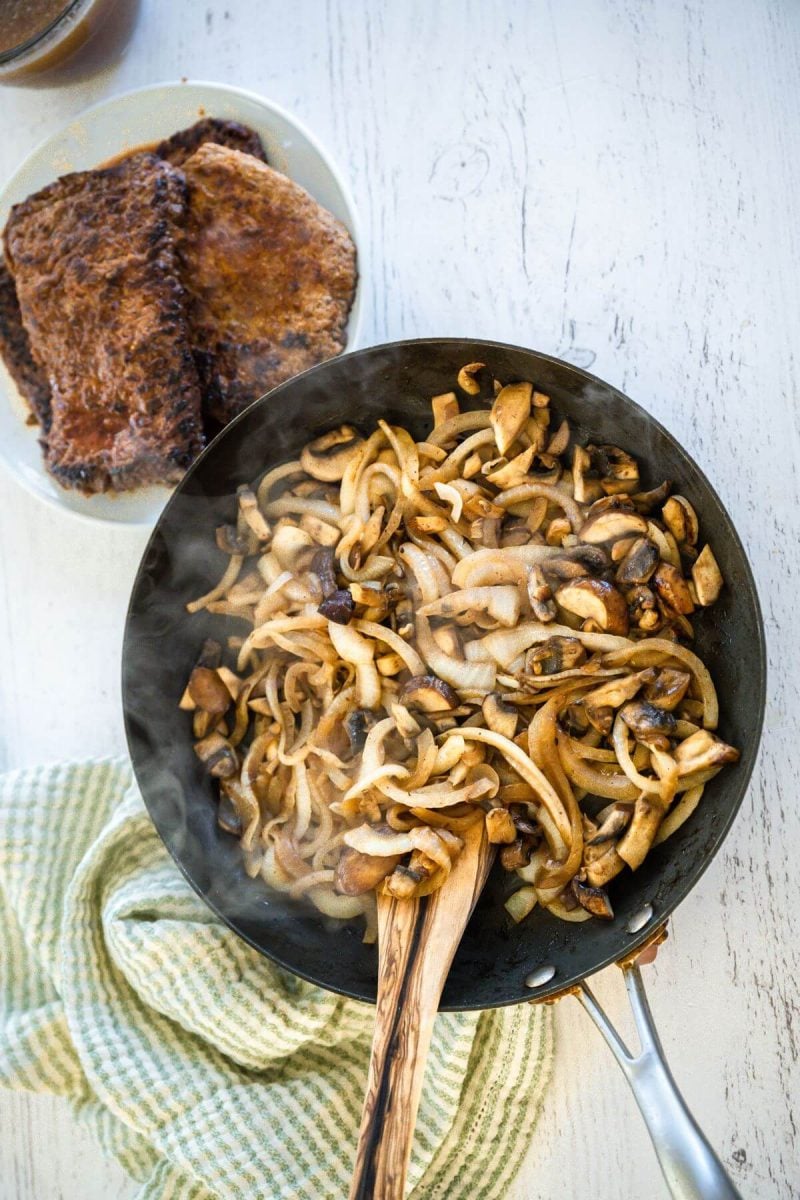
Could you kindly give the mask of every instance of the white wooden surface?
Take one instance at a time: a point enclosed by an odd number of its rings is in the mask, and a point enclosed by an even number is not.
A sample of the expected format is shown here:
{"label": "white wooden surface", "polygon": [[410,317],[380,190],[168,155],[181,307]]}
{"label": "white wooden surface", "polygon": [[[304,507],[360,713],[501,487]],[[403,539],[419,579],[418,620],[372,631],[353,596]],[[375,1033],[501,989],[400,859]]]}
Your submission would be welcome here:
{"label": "white wooden surface", "polygon": [[[770,1200],[800,1195],[797,1137],[800,935],[796,850],[800,836],[797,781],[798,639],[796,632],[798,515],[797,321],[800,310],[800,6],[796,0],[522,0],[518,3],[483,0],[293,0],[288,4],[242,0],[144,0],[141,20],[124,61],[91,81],[48,90],[0,88],[0,171],[11,171],[33,143],[91,101],[132,86],[186,75],[250,86],[295,111],[314,129],[347,172],[364,219],[368,341],[419,335],[471,334],[528,344],[590,368],[652,409],[700,461],[727,504],[749,550],[761,591],[770,645],[770,702],[759,770],[727,846],[674,919],[671,939],[649,976],[653,1005],[676,1078],[746,1197]],[[145,537],[86,526],[41,507],[4,476],[0,478],[1,646],[0,766],[116,751],[123,747],[118,691],[119,653],[126,599]],[[559,1045],[549,1104],[510,1200],[549,1200],[589,1193],[597,1200],[628,1200],[666,1195],[633,1103],[611,1059],[574,1002],[563,1001],[557,1013]],[[53,1100],[0,1097],[0,1197],[4,1200],[109,1200],[135,1191]],[[597,987],[612,1005],[622,997],[613,971]]]}

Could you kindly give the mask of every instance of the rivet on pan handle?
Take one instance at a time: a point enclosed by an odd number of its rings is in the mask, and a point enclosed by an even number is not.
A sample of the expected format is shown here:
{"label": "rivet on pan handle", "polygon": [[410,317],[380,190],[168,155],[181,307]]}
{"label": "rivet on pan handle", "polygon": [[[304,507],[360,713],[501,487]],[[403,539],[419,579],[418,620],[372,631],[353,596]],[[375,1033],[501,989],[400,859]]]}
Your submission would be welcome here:
{"label": "rivet on pan handle", "polygon": [[646,996],[640,965],[654,960],[659,945],[668,936],[666,923],[655,930],[644,946],[618,962],[623,974],[640,1043],[639,1054],[632,1054],[585,982],[550,998],[554,1000],[568,994],[575,995],[600,1031],[630,1085],[648,1129],[666,1181],[674,1200],[741,1200],[741,1196],[688,1109],[667,1065]]}

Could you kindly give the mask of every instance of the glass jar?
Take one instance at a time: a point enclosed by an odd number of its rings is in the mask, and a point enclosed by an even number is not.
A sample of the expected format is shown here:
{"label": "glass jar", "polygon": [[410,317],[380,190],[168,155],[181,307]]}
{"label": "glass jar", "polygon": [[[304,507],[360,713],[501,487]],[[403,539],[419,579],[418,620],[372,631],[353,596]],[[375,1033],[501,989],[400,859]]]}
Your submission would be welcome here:
{"label": "glass jar", "polygon": [[72,74],[87,74],[105,64],[123,49],[134,26],[139,0],[47,0],[0,0],[0,83],[24,83],[36,81],[43,75],[60,72],[68,62]]}

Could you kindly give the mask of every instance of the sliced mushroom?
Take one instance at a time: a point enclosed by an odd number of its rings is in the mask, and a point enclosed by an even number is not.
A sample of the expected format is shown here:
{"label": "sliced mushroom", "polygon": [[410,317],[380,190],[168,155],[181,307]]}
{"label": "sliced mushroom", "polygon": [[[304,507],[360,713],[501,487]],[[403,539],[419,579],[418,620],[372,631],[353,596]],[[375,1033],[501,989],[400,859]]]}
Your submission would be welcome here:
{"label": "sliced mushroom", "polygon": [[694,606],[688,586],[680,571],[669,563],[661,562],[652,577],[653,586],[660,597],[668,607],[680,614],[685,615],[694,611]]}
{"label": "sliced mushroom", "polygon": [[592,578],[584,577],[563,584],[557,589],[556,600],[561,608],[582,618],[591,620],[601,630],[612,634],[627,635],[629,627],[628,610],[624,597],[613,585],[605,581]]}
{"label": "sliced mushroom", "polygon": [[455,393],[451,391],[432,397],[431,402],[435,428],[456,416],[458,416],[460,411],[458,400]]}
{"label": "sliced mushroom", "polygon": [[227,524],[216,528],[215,538],[217,547],[224,553],[230,555],[247,555],[250,550],[250,538],[248,534],[240,534],[235,525]]}
{"label": "sliced mushroom", "polygon": [[570,438],[570,429],[568,421],[564,419],[550,439],[546,447],[546,454],[558,457],[567,450]]}
{"label": "sliced mushroom", "polygon": [[490,844],[513,844],[517,839],[517,832],[511,815],[507,809],[502,807],[490,809],[486,814],[485,819],[487,837]]}
{"label": "sliced mushroom", "polygon": [[400,899],[407,899],[413,896],[417,888],[427,876],[427,872],[407,867],[402,864],[398,864],[386,880],[383,889],[385,893]]}
{"label": "sliced mushroom", "polygon": [[191,674],[188,686],[189,695],[197,707],[207,713],[215,715],[221,715],[226,712],[231,702],[230,692],[218,674],[216,669],[200,666],[194,668]]}
{"label": "sliced mushroom", "polygon": [[240,511],[245,522],[251,530],[260,541],[266,541],[271,535],[271,527],[261,512],[256,495],[248,485],[242,485],[237,489]]}
{"label": "sliced mushroom", "polygon": [[686,544],[691,547],[696,545],[699,533],[699,525],[697,515],[693,507],[685,497],[675,494],[667,500],[662,509],[662,516],[665,524],[675,539],[679,546]]}
{"label": "sliced mushroom", "polygon": [[342,425],[307,444],[301,453],[300,462],[304,471],[315,479],[326,482],[335,482],[341,480],[347,467],[355,455],[359,453],[364,441],[352,426]]}
{"label": "sliced mushroom", "polygon": [[549,524],[545,536],[546,544],[552,546],[561,546],[564,540],[571,532],[571,526],[569,520],[565,517],[555,517]]}
{"label": "sliced mushroom", "polygon": [[400,693],[401,700],[408,706],[428,713],[443,712],[457,708],[459,704],[458,696],[452,687],[435,675],[412,676],[404,685]]}
{"label": "sliced mushroom", "polygon": [[345,845],[337,862],[334,888],[338,893],[346,895],[360,895],[371,891],[396,868],[401,859],[401,855],[378,856],[365,854]]}
{"label": "sliced mushroom", "polygon": [[637,511],[649,516],[654,509],[663,504],[669,495],[672,485],[670,481],[665,481],[657,487],[648,491],[633,494],[630,498]]}
{"label": "sliced mushroom", "polygon": [[635,539],[620,563],[616,575],[617,582],[623,586],[646,583],[656,570],[659,560],[659,551],[653,542],[647,538],[641,537]]}
{"label": "sliced mushroom", "polygon": [[509,461],[502,457],[486,463],[481,470],[489,483],[502,490],[517,486],[525,482],[536,453],[536,447],[532,445]]}
{"label": "sliced mushroom", "polygon": [[634,811],[634,804],[630,802],[617,802],[605,809],[603,818],[596,831],[587,844],[591,846],[597,846],[616,839],[624,830],[630,822]]}
{"label": "sliced mushroom", "polygon": [[497,693],[491,693],[483,700],[482,714],[488,728],[510,740],[516,735],[518,715],[516,708],[504,702]]}
{"label": "sliced mushroom", "polygon": [[527,673],[538,675],[550,675],[574,668],[585,662],[587,656],[585,648],[579,639],[562,636],[553,636],[528,651],[525,664]]}
{"label": "sliced mushroom", "polygon": [[325,521],[313,514],[305,513],[300,518],[300,528],[309,534],[316,543],[324,547],[334,547],[341,538],[341,530],[336,526]]}
{"label": "sliced mushroom", "polygon": [[646,700],[657,707],[669,711],[674,711],[683,700],[691,682],[691,677],[689,673],[669,668],[661,668],[654,679],[646,687],[643,694]]}
{"label": "sliced mushroom", "polygon": [[580,539],[591,544],[609,543],[623,537],[647,534],[647,522],[637,513],[625,508],[609,508],[589,516],[577,533]]}
{"label": "sliced mushroom", "polygon": [[571,892],[580,905],[594,916],[606,920],[612,920],[614,915],[613,910],[606,892],[601,888],[580,882],[576,876],[571,882]]}
{"label": "sliced mushroom", "polygon": [[700,553],[692,568],[692,576],[698,603],[704,607],[713,604],[718,598],[724,583],[723,577],[710,546],[706,545]]}
{"label": "sliced mushroom", "polygon": [[527,593],[534,616],[543,623],[554,621],[556,614],[556,605],[553,599],[552,589],[548,583],[540,566],[533,565],[528,574]]}
{"label": "sliced mushroom", "polygon": [[705,730],[698,730],[679,744],[674,753],[674,757],[679,766],[680,775],[685,775],[739,760],[740,752],[709,731]]}
{"label": "sliced mushroom", "polygon": [[352,594],[348,588],[343,588],[336,590],[323,600],[317,610],[321,615],[339,625],[348,625],[355,611],[355,603]]}
{"label": "sliced mushroom", "polygon": [[524,427],[530,415],[532,398],[532,385],[528,382],[520,382],[507,385],[500,390],[493,404],[490,416],[490,420],[499,454],[504,455]]}
{"label": "sliced mushroom", "polygon": [[485,364],[477,362],[467,364],[459,370],[457,378],[457,384],[463,391],[470,395],[479,395],[483,389],[480,377],[482,373],[486,372]]}
{"label": "sliced mushroom", "polygon": [[643,700],[627,702],[621,709],[621,716],[637,740],[647,744],[652,744],[661,749],[669,749],[669,736],[674,736],[676,729],[676,720],[672,713]]}
{"label": "sliced mushroom", "polygon": [[239,768],[236,753],[227,740],[219,734],[215,732],[195,743],[194,748],[195,753],[205,767],[209,774],[216,778],[224,779],[229,778],[236,774]]}
{"label": "sliced mushroom", "polygon": [[335,571],[335,557],[332,548],[324,547],[314,553],[309,565],[311,570],[319,578],[324,599],[328,597],[336,591],[338,587]]}
{"label": "sliced mushroom", "polygon": [[594,728],[605,735],[610,732],[613,719],[613,711],[632,699],[647,681],[652,680],[654,672],[651,668],[637,673],[608,681],[584,696],[583,702],[587,717]]}
{"label": "sliced mushroom", "polygon": [[517,837],[513,843],[503,845],[500,854],[500,861],[503,868],[507,871],[517,870],[528,865],[530,861],[533,848],[530,840],[523,837]]}
{"label": "sliced mushroom", "polygon": [[659,612],[656,598],[651,589],[643,585],[637,585],[625,593],[631,622],[643,630],[651,632],[661,625],[661,616]]}

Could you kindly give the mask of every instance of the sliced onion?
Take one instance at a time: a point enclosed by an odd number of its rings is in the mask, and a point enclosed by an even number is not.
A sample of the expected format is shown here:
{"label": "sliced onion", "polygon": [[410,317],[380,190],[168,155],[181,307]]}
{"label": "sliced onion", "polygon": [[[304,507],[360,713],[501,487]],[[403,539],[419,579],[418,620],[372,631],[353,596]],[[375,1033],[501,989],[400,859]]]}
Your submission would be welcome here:
{"label": "sliced onion", "polygon": [[568,494],[557,486],[543,483],[531,483],[517,486],[503,491],[496,497],[494,502],[503,508],[509,509],[521,503],[541,497],[563,509],[573,533],[577,533],[584,521],[580,508]]}
{"label": "sliced onion", "polygon": [[351,623],[356,630],[370,638],[381,641],[402,658],[412,676],[426,674],[425,663],[413,648],[395,632],[386,626],[366,620],[357,620]]}
{"label": "sliced onion", "polygon": [[351,624],[342,625],[332,621],[327,621],[328,635],[338,656],[346,662],[356,665],[372,664],[374,657],[374,644],[358,632]]}
{"label": "sliced onion", "polygon": [[442,651],[434,639],[427,619],[418,614],[416,622],[417,640],[418,646],[432,673],[457,689],[488,693],[494,686],[496,674],[494,666],[489,663],[473,663],[453,658]]}
{"label": "sliced onion", "polygon": [[362,854],[380,857],[402,855],[413,851],[414,845],[409,834],[377,829],[365,823],[346,832],[343,837],[343,843]]}
{"label": "sliced onion", "polygon": [[478,587],[455,591],[430,603],[426,603],[419,611],[420,616],[452,616],[478,609],[486,611],[492,618],[504,626],[513,626],[519,619],[521,608],[521,596],[518,588],[513,585],[500,585],[493,587]]}
{"label": "sliced onion", "polygon": [[579,639],[588,649],[602,651],[627,650],[632,644],[625,638],[607,634],[591,633],[556,624],[531,621],[525,622],[510,630],[491,633],[478,642],[470,643],[472,655],[487,653],[504,668],[508,668],[515,658],[534,644],[547,640],[554,635]]}
{"label": "sliced onion", "polygon": [[564,552],[558,547],[535,545],[521,545],[498,549],[486,548],[475,551],[456,565],[452,573],[453,587],[490,586],[497,583],[527,581],[527,568]]}
{"label": "sliced onion", "polygon": [[718,724],[718,700],[711,676],[703,663],[697,655],[683,646],[665,639],[651,638],[629,644],[604,656],[604,662],[609,666],[616,666],[633,662],[640,656],[655,652],[676,660],[687,666],[694,677],[700,690],[704,711],[704,726],[708,729],[716,729]]}

